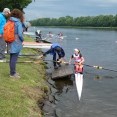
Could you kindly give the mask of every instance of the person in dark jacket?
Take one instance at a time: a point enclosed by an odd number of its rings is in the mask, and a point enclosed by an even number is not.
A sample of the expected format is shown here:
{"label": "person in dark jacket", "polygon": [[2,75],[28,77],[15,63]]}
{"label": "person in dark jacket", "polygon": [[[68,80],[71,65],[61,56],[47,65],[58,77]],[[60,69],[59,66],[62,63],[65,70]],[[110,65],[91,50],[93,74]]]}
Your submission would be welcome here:
{"label": "person in dark jacket", "polygon": [[[42,55],[36,58],[38,59],[42,58],[42,57],[47,55],[48,54],[53,55],[53,61],[54,69],[57,69],[58,68],[56,64],[57,63],[59,67],[61,67],[60,63],[65,55],[65,53],[63,49],[60,45],[56,43],[57,44],[53,44],[49,50],[47,51]],[[58,54],[58,58],[56,61],[56,54]],[[57,62],[58,61],[60,62]]]}

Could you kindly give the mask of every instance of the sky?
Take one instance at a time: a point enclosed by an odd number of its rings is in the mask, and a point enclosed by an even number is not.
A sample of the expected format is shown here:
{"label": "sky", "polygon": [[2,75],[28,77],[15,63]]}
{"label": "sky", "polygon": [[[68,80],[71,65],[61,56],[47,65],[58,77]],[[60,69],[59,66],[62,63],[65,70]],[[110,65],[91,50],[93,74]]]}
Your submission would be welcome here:
{"label": "sky", "polygon": [[90,16],[107,15],[111,15],[109,14],[116,15],[117,13],[117,0],[34,0],[36,1],[32,0],[32,4],[31,2],[24,10],[25,14],[25,20],[32,20],[40,18],[58,18],[68,16],[70,16],[74,18],[82,16]]}

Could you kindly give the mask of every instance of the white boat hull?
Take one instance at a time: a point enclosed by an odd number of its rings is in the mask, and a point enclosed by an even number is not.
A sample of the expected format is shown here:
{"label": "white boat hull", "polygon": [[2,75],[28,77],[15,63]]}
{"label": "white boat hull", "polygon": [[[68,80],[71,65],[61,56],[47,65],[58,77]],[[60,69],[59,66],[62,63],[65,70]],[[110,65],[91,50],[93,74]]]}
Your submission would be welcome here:
{"label": "white boat hull", "polygon": [[75,75],[76,87],[77,89],[79,100],[81,99],[82,90],[83,84],[83,74],[78,73],[76,74]]}
{"label": "white boat hull", "polygon": [[48,48],[47,49],[51,47],[53,45],[49,43],[43,43],[31,42],[25,42],[24,40],[23,45],[23,47],[32,48],[46,48],[44,49]]}
{"label": "white boat hull", "polygon": [[23,32],[24,35],[35,36],[35,33],[33,32]]}

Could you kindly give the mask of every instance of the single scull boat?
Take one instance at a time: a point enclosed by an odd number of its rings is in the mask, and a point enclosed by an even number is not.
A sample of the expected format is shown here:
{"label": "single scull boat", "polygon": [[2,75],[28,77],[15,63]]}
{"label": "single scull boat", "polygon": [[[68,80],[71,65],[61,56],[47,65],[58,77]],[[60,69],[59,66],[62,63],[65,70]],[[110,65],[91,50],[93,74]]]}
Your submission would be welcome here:
{"label": "single scull boat", "polygon": [[80,100],[82,92],[83,82],[83,74],[77,73],[75,73],[75,78],[76,86],[78,94],[79,100]]}

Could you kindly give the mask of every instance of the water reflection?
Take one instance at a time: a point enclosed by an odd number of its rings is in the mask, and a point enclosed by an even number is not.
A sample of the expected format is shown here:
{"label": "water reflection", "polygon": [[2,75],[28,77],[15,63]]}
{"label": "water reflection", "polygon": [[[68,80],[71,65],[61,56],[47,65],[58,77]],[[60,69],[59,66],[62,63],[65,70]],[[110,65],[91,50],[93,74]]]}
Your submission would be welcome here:
{"label": "water reflection", "polygon": [[60,95],[62,93],[67,93],[69,89],[69,88],[73,86],[73,81],[71,80],[71,76],[67,76],[69,77],[66,77],[54,80],[56,82],[56,86],[59,90],[58,95]]}

